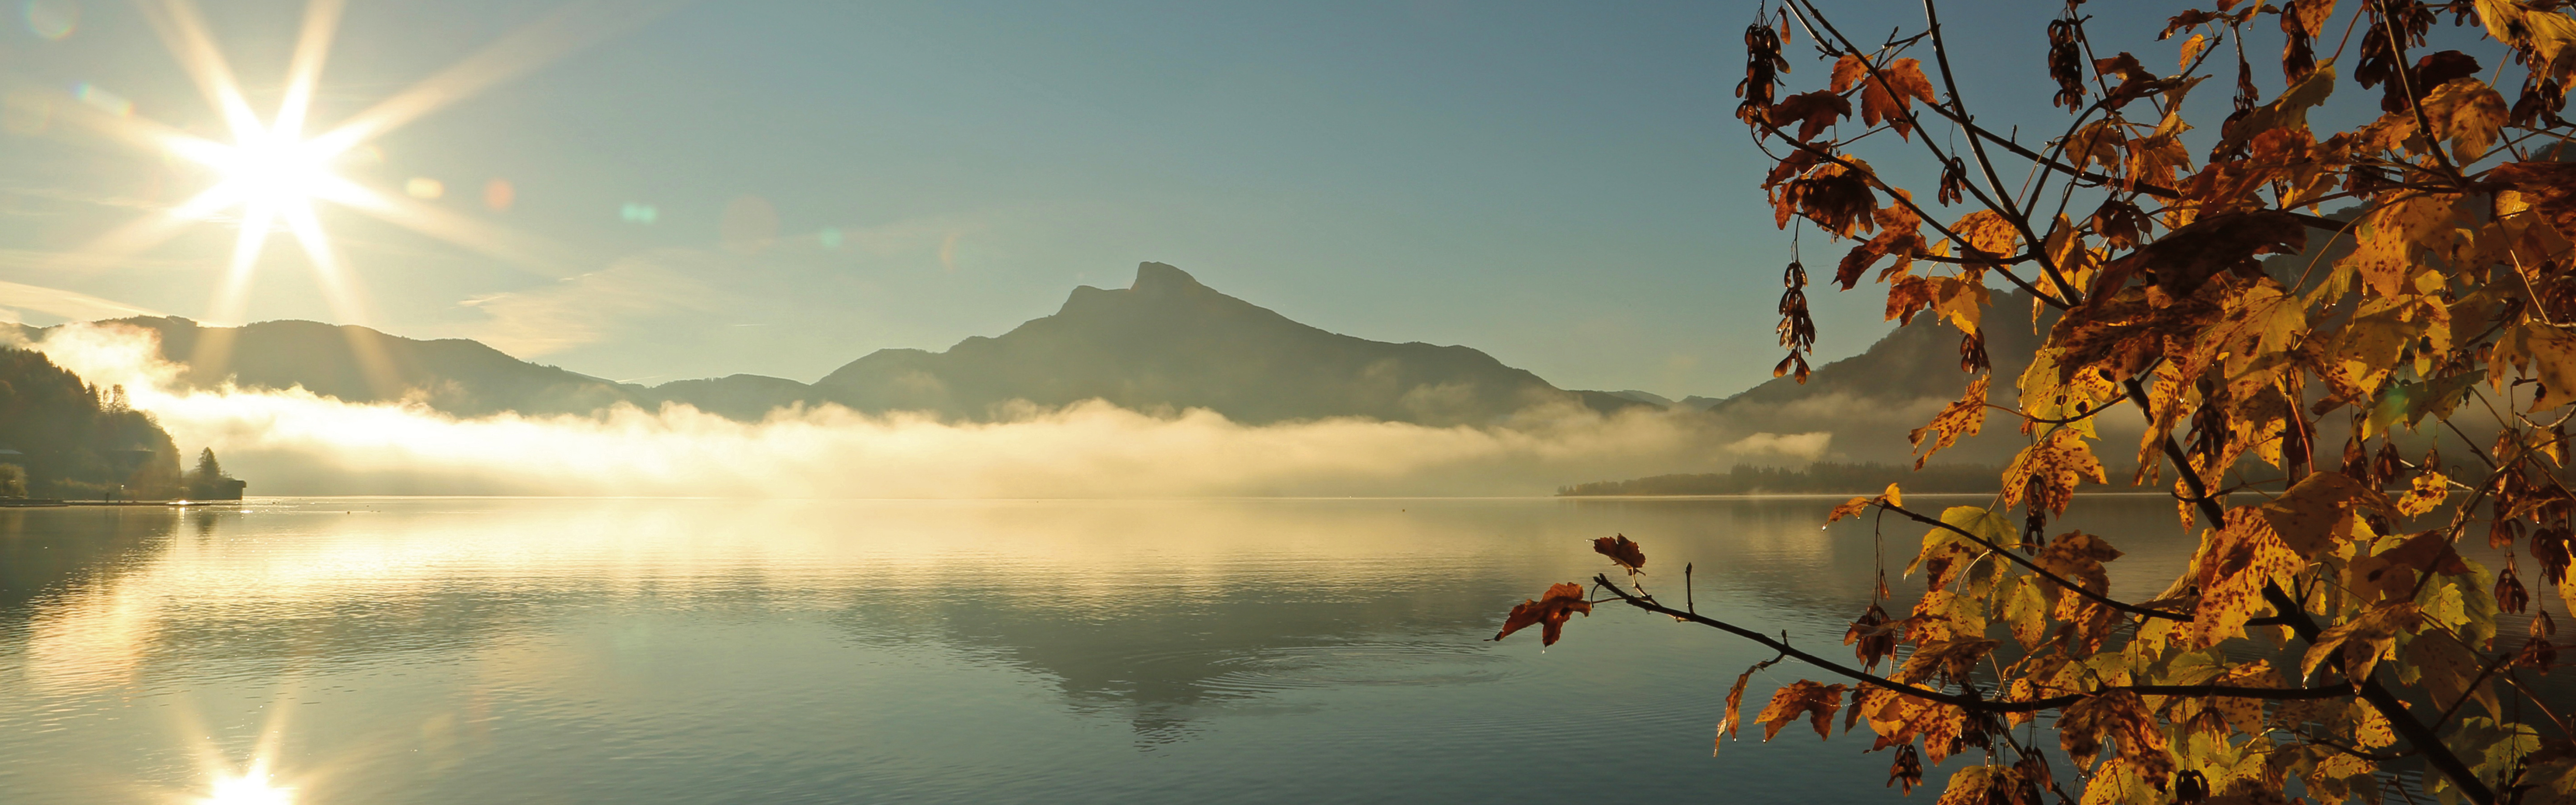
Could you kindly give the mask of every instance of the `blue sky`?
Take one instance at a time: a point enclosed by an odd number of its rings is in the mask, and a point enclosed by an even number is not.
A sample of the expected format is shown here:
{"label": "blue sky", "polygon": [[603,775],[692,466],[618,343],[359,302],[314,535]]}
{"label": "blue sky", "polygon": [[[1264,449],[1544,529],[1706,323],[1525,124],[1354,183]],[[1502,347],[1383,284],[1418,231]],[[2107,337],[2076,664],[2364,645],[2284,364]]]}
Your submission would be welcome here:
{"label": "blue sky", "polygon": [[[1752,3],[1295,2],[747,2],[576,6],[565,30],[598,37],[386,135],[343,173],[391,195],[421,177],[447,188],[432,204],[524,245],[503,258],[337,208],[321,213],[363,293],[363,322],[404,336],[480,338],[526,358],[615,379],[653,382],[746,371],[809,380],[878,347],[939,348],[1052,312],[1075,284],[1124,287],[1138,261],[1172,262],[1225,291],[1323,328],[1374,339],[1472,345],[1563,386],[1723,395],[1769,378],[1778,275],[1790,252],[1757,188],[1765,162],[1730,115]],[[74,259],[101,234],[207,184],[205,173],[27,111],[77,101],[78,87],[131,102],[132,114],[213,136],[221,123],[132,3],[44,0],[17,4],[0,44],[0,73],[15,114],[0,142],[0,264],[0,307],[48,324],[106,300],[140,310],[207,318],[235,232],[221,221],[192,227],[153,249],[103,262]],[[325,128],[561,9],[515,2],[356,3],[339,27],[313,116]],[[2041,67],[2046,1],[1946,5],[1963,88],[1995,120],[2062,126]],[[279,96],[303,3],[227,0],[202,6],[213,33],[263,115]],[[339,320],[298,250],[280,240],[260,262],[246,317]],[[1855,353],[1885,331],[1877,292],[1816,293],[1822,357]],[[1920,25],[1919,3],[1826,3],[1855,36]],[[1821,84],[1825,65],[1794,52],[1796,90]],[[515,191],[506,211],[484,205],[481,188],[499,178]],[[2133,41],[2146,63],[2171,66],[2174,44]],[[1828,267],[1841,251],[1809,235],[1805,262]],[[2093,3],[2095,14],[2146,19],[2139,5]],[[2277,87],[2276,57],[2254,54],[2257,76]],[[2224,107],[2226,90],[2212,82],[2193,106]]]}

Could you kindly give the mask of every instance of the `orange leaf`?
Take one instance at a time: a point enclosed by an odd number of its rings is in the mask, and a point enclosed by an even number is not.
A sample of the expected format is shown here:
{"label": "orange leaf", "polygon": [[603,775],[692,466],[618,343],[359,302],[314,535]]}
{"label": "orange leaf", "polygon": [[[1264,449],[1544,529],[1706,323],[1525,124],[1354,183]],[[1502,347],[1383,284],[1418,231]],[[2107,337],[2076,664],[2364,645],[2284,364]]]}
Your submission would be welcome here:
{"label": "orange leaf", "polygon": [[1594,551],[1610,558],[1621,567],[1632,572],[1641,569],[1645,559],[1639,546],[1621,534],[1614,538],[1598,538],[1594,542]]}
{"label": "orange leaf", "polygon": [[[1909,440],[1918,452],[1915,466],[1919,471],[1933,454],[1956,443],[1960,438],[1977,434],[1984,420],[1990,374],[1981,374],[1969,383],[1962,398],[1949,404],[1928,424],[1909,433]],[[1923,447],[1928,437],[1933,443],[1930,448]]]}
{"label": "orange leaf", "polygon": [[1757,663],[1745,670],[1731,686],[1725,700],[1725,708],[1711,756],[1716,755],[1726,739],[1733,737],[1738,731],[1740,724],[1740,705],[1750,676],[1780,661],[1776,658]]}
{"label": "orange leaf", "polygon": [[1936,103],[1933,91],[1927,77],[1921,71],[1918,60],[1906,57],[1881,67],[1864,88],[1861,109],[1864,122],[1875,127],[1883,120],[1889,122],[1901,137],[1907,136],[1913,127],[1908,121],[1911,100],[1919,99],[1928,104]]}
{"label": "orange leaf", "polygon": [[1846,686],[1838,684],[1828,686],[1805,680],[1801,680],[1778,690],[1770,704],[1756,716],[1756,720],[1765,723],[1764,741],[1772,739],[1780,729],[1803,715],[1809,718],[1820,737],[1830,737],[1831,717],[1840,707],[1841,698]]}
{"label": "orange leaf", "polygon": [[1563,625],[1575,613],[1589,614],[1592,609],[1591,603],[1584,599],[1584,588],[1578,583],[1559,583],[1551,586],[1539,600],[1525,601],[1511,610],[1504,625],[1493,639],[1498,641],[1517,631],[1532,625],[1542,625],[1542,646],[1551,645],[1560,638]]}
{"label": "orange leaf", "polygon": [[1877,502],[1880,498],[1862,496],[1852,498],[1834,508],[1829,515],[1828,524],[1850,516],[1854,516],[1865,511],[1872,504]]}

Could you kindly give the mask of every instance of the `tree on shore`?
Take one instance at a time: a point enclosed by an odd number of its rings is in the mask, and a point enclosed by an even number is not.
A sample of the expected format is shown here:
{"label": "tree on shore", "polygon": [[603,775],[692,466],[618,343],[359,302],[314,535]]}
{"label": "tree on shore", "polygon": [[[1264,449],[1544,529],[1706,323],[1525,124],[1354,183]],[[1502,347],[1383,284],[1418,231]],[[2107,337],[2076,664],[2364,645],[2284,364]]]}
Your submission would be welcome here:
{"label": "tree on shore", "polygon": [[[1930,764],[1975,757],[1943,784],[1942,803],[2282,803],[2293,786],[2312,802],[2381,801],[2392,771],[2415,771],[2439,802],[2576,801],[2576,712],[2535,692],[2560,661],[2554,619],[2532,597],[2575,599],[2576,495],[2560,480],[2576,389],[2576,181],[2561,112],[2576,74],[2576,18],[2541,0],[2214,0],[2147,30],[2171,52],[2104,52],[2080,0],[2043,24],[1983,21],[1974,32],[2023,31],[2054,84],[2050,120],[1978,118],[1961,97],[1939,3],[1924,0],[1921,26],[1869,43],[1825,14],[1825,0],[1788,0],[1745,31],[1748,59],[1737,114],[1772,167],[1763,184],[1780,226],[1853,244],[1830,271],[1836,286],[1884,285],[1889,319],[1932,315],[1960,330],[1966,392],[1910,437],[1923,459],[1984,429],[1999,411],[2028,443],[1998,478],[1990,505],[1915,510],[1897,485],[1819,515],[1910,522],[1927,530],[1904,574],[1924,584],[1908,606],[1879,578],[1875,599],[1842,636],[1851,659],[1831,658],[1690,604],[1689,573],[1645,575],[1645,549],[1621,536],[1596,543],[1618,570],[1553,588],[1509,612],[1499,638],[1535,624],[1553,644],[1572,615],[1615,603],[1726,632],[1781,654],[1735,678],[1719,731],[1733,735],[1752,673],[1791,658],[1826,677],[1783,686],[1757,714],[1765,739],[1802,720],[1821,735],[1866,724],[1909,794]],[[2187,566],[2137,568],[2171,584],[2147,601],[2113,597],[2109,574],[2123,553],[2101,536],[2052,528],[2086,482],[2108,482],[2096,450],[2117,449],[2106,411],[2138,422],[2136,485],[2171,490],[2179,523],[2200,541]],[[2020,377],[1991,378],[1981,322],[1995,283],[2021,289],[2046,308],[2044,343]],[[1814,334],[1802,265],[1785,269],[1778,374],[1806,375]],[[1816,54],[1822,86],[1789,93],[1792,51]],[[2311,128],[2357,96],[2373,110],[2348,131]],[[2186,123],[2186,99],[2233,93],[2226,110]],[[2227,471],[2251,459],[2274,472],[2226,488]],[[2436,27],[2455,27],[2466,51],[2429,47]],[[2014,731],[2052,712],[2054,742]]]}

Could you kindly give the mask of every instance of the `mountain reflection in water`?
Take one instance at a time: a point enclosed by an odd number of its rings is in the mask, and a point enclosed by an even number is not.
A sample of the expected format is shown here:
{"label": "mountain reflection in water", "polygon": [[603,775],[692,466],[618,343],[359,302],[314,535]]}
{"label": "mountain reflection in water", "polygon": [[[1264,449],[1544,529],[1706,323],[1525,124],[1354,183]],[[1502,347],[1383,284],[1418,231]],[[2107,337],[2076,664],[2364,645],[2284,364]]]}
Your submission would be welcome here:
{"label": "mountain reflection in water", "polygon": [[[1881,797],[1886,760],[1855,740],[1820,749],[1802,731],[1706,754],[1726,682],[1763,655],[1713,632],[1610,609],[1570,625],[1567,641],[1543,652],[1534,639],[1485,642],[1512,602],[1607,567],[1584,541],[1621,532],[1645,544],[1651,586],[1677,599],[1684,561],[1694,563],[1698,607],[1827,647],[1866,602],[1874,560],[1869,522],[1818,528],[1833,500],[759,501],[385,498],[265,500],[225,510],[79,509],[0,510],[0,788],[11,802],[158,802],[202,791],[210,764],[247,764],[264,734],[275,742],[274,770],[303,803],[620,800],[650,803],[952,801],[1532,801],[1615,791],[1647,801]],[[2069,520],[2130,550],[2123,592],[2160,590],[2184,556],[2166,501],[2104,498]],[[1919,543],[1921,528],[1885,524],[1891,578]],[[1752,699],[1800,675],[1786,664],[1760,676]]]}

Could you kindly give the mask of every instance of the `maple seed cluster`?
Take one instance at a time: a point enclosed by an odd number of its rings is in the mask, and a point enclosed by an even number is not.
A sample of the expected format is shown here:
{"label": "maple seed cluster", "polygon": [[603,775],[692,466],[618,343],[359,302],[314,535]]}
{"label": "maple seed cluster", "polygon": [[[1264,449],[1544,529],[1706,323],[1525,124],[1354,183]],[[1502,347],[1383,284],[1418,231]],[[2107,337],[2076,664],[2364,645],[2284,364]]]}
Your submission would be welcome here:
{"label": "maple seed cluster", "polygon": [[[2099,51],[2077,0],[2042,25],[2055,119],[2008,125],[1972,116],[1950,74],[1952,42],[1929,0],[1920,29],[1862,43],[1824,14],[1823,0],[1791,0],[1750,28],[1737,116],[1771,164],[1761,183],[1778,225],[1849,243],[1831,278],[1843,291],[1877,282],[1893,322],[1925,317],[1959,332],[1964,393],[1908,436],[1919,468],[2005,411],[2021,446],[1984,505],[1910,509],[1898,486],[1836,506],[1827,523],[1864,514],[1925,529],[1904,576],[1923,585],[1909,603],[1880,583],[1832,657],[1694,607],[1687,565],[1678,608],[1648,590],[1643,549],[1623,535],[1594,541],[1616,568],[1514,607],[1497,639],[1536,624],[1552,645],[1571,616],[1613,603],[1718,630],[1779,653],[1739,674],[1726,696],[1718,746],[1736,734],[1756,673],[1793,659],[1827,677],[1782,684],[1754,716],[1767,740],[1801,721],[1822,737],[1865,729],[1891,758],[1888,786],[1910,794],[1930,768],[1963,756],[1939,803],[2250,803],[2414,801],[2481,804],[2576,801],[2576,711],[2538,694],[2560,667],[2555,621],[2575,599],[2576,493],[2569,488],[2567,420],[2576,416],[2576,156],[2562,112],[2576,72],[2576,19],[2559,0],[2202,0],[2127,38],[2171,43],[2172,54]],[[2113,596],[2110,573],[2125,555],[2104,537],[2056,525],[2082,494],[2114,480],[2171,494],[2177,522],[2199,542],[2183,566],[2138,569],[2168,586],[2147,599]],[[1784,271],[1777,375],[1806,376],[1814,332],[1801,263]],[[2233,86],[2229,113],[2186,143],[2185,100],[2212,76]],[[1792,30],[1803,33],[1827,67],[1819,88],[1785,87]],[[1988,354],[1987,326],[2035,328],[2041,344],[2028,358]],[[2348,131],[2311,122],[2377,113]],[[2029,318],[1988,316],[2003,303],[2030,306]],[[2335,96],[2346,78],[2366,93]]]}

